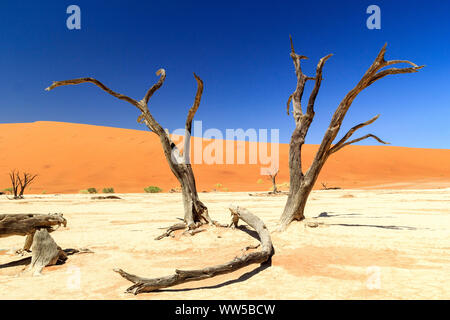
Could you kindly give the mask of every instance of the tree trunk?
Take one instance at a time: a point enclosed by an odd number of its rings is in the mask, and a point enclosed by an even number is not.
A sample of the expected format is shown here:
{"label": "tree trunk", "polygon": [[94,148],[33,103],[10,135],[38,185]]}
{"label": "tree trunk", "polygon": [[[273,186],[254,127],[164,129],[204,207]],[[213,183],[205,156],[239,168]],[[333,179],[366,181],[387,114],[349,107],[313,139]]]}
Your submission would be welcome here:
{"label": "tree trunk", "polygon": [[[307,171],[305,175],[295,174],[298,169],[296,166],[289,171],[294,174],[293,178],[295,179],[294,188],[290,187],[290,192],[282,215],[280,219],[280,227],[283,231],[289,224],[289,223],[295,220],[300,221],[305,219],[304,211],[309,196],[327,159],[327,157],[319,161],[315,161]],[[300,153],[297,157],[301,157]],[[296,161],[292,162],[296,164]]]}
{"label": "tree trunk", "polygon": [[46,229],[40,229],[35,232],[33,240],[32,253],[32,258],[31,262],[30,269],[34,276],[40,275],[43,268],[47,266],[54,265],[60,260],[63,261],[67,260],[67,256],[65,252],[58,246],[54,240],[50,235]]}
{"label": "tree trunk", "polygon": [[[208,213],[207,207],[200,201],[198,196],[194,174],[190,163],[185,163],[184,159],[179,154],[178,149],[176,149],[168,136],[160,127],[156,132],[160,138],[161,144],[163,148],[164,154],[171,170],[181,185],[182,196],[184,209],[184,220],[188,229],[193,229],[201,224],[208,223],[212,223]],[[190,139],[190,137],[185,137],[185,139]]]}
{"label": "tree trunk", "polygon": [[300,221],[305,219],[304,212],[307,200],[309,195],[312,190],[313,185],[303,182],[299,185],[297,190],[290,189],[290,192],[283,212],[280,219],[280,224],[281,230],[284,230],[291,222],[295,220]]}
{"label": "tree trunk", "polygon": [[302,147],[304,143],[304,133],[301,129],[301,123],[295,129],[291,137],[289,153],[290,188],[286,204],[280,219],[280,226],[282,230],[286,228],[290,222],[296,220],[300,221],[304,219],[304,210],[307,198],[311,190],[308,190],[302,170],[302,161],[301,157]]}
{"label": "tree trunk", "polygon": [[190,164],[178,165],[183,168],[182,171],[181,179],[179,180],[182,188],[182,194],[184,209],[184,218],[185,222],[189,229],[194,228],[198,223],[202,224],[209,223],[213,223],[209,216],[207,207],[200,201],[198,195],[196,187],[194,175]]}

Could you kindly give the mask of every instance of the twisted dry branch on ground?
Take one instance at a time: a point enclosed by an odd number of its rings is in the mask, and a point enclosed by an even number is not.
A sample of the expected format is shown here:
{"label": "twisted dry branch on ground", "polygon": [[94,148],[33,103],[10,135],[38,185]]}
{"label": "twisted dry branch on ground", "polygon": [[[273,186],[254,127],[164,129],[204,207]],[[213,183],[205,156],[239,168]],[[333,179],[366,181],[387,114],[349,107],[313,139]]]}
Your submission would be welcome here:
{"label": "twisted dry branch on ground", "polygon": [[247,253],[228,262],[223,264],[196,270],[175,270],[175,274],[169,276],[150,279],[137,276],[126,272],[120,269],[113,269],[126,279],[134,283],[126,292],[136,294],[153,291],[164,288],[171,287],[176,285],[193,281],[197,281],[213,277],[218,275],[230,273],[251,264],[258,263],[264,263],[270,259],[274,252],[269,231],[261,220],[246,209],[235,206],[230,206],[229,210],[231,211],[232,218],[232,222],[230,226],[235,227],[240,219],[256,230],[260,239],[260,243],[261,251]]}

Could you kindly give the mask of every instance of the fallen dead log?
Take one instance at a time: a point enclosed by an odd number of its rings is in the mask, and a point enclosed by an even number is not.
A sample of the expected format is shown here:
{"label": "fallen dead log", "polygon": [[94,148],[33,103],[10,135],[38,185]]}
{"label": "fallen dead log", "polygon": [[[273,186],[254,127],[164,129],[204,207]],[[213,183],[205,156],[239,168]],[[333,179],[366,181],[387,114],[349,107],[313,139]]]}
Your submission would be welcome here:
{"label": "fallen dead log", "polygon": [[53,227],[58,227],[62,225],[65,227],[67,223],[66,219],[60,214],[2,214],[0,217],[0,238],[17,235],[20,236],[26,236],[24,251],[28,251],[32,247],[32,256],[24,259],[0,266],[0,268],[25,264],[30,264],[29,270],[35,275],[40,275],[44,267],[58,264],[62,264],[68,259],[68,255],[77,253],[92,252],[87,249],[70,249],[62,250],[50,235],[50,232],[57,230]]}
{"label": "fallen dead log", "polygon": [[263,263],[270,259],[274,252],[269,231],[261,220],[246,209],[235,206],[230,206],[229,209],[231,212],[232,218],[231,227],[236,227],[239,219],[245,222],[250,226],[255,229],[260,239],[261,251],[247,253],[228,262],[223,264],[196,270],[175,270],[175,274],[169,276],[151,279],[147,278],[143,278],[126,272],[120,269],[113,269],[118,273],[124,278],[134,283],[126,292],[136,294],[147,292],[151,292],[160,289],[169,287],[188,282],[201,280],[223,274],[232,272],[251,264],[258,263]]}
{"label": "fallen dead log", "polygon": [[54,227],[58,227],[62,225],[65,227],[67,223],[66,219],[60,214],[0,214],[0,238],[17,235],[22,236],[34,235],[35,231],[39,229],[47,229],[48,232],[51,232],[55,230]]}
{"label": "fallen dead log", "polygon": [[65,227],[67,223],[66,219],[60,214],[0,214],[0,238],[12,236],[26,236],[26,238],[23,250],[29,252],[33,242],[34,237],[36,230],[45,229],[49,232],[55,231],[54,226],[58,227],[62,225]]}

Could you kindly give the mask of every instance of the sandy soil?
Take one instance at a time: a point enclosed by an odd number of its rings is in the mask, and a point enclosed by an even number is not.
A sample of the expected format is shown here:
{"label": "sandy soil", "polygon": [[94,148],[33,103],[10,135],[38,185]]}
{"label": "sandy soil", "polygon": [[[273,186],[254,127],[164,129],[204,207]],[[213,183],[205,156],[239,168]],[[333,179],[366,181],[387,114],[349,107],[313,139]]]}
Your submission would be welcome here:
{"label": "sandy soil", "polygon": [[[158,137],[150,132],[88,125],[54,122],[36,122],[34,123],[0,124],[0,191],[10,186],[9,178],[7,173],[13,169],[26,170],[40,175],[34,184],[30,186],[29,193],[77,193],[81,190],[94,187],[100,190],[106,187],[114,187],[115,191],[124,193],[143,192],[143,188],[150,185],[156,185],[167,191],[178,186],[176,179],[171,172],[164,158]],[[450,149],[421,149],[386,146],[362,146],[354,145],[341,150],[328,160],[318,180],[317,188],[321,188],[321,182],[325,182],[330,186],[350,189],[373,188],[386,189],[404,188],[424,189],[450,187]],[[236,191],[269,190],[271,186],[270,180],[260,174],[261,164],[217,165],[193,164],[199,191],[210,191],[221,184],[220,190]],[[288,144],[279,144],[280,170],[277,181],[280,185],[289,181],[288,160]],[[303,145],[304,167],[309,166],[317,149],[317,145]],[[213,142],[195,138],[205,149]],[[245,143],[246,153],[248,159],[249,143]],[[236,156],[238,147],[235,143],[234,155]]]}
{"label": "sandy soil", "polygon": [[[0,196],[1,213],[37,213],[62,212],[68,220],[68,226],[51,234],[62,248],[90,248],[94,253],[71,256],[65,265],[46,268],[41,277],[31,277],[22,267],[0,268],[0,299],[450,299],[450,189],[436,190],[343,190],[313,191],[306,211],[307,221],[319,222],[318,228],[307,228],[304,223],[295,223],[285,233],[272,233],[276,253],[270,267],[250,266],[231,274],[178,286],[162,291],[135,296],[122,293],[130,284],[111,270],[117,267],[142,276],[153,277],[172,274],[175,268],[196,268],[227,261],[240,253],[241,248],[257,242],[251,235],[240,230],[214,228],[191,237],[167,238],[160,241],[152,240],[162,231],[157,228],[172,225],[182,214],[181,194],[118,194],[124,200],[92,200],[90,195],[50,195],[28,196],[24,200],[12,201]],[[286,196],[268,197],[252,197],[245,193],[202,193],[201,198],[209,207],[211,217],[222,222],[229,222],[228,205],[232,202],[244,206],[262,218],[270,230],[275,230]],[[23,245],[24,237],[0,238],[0,265],[18,259],[12,252]]]}

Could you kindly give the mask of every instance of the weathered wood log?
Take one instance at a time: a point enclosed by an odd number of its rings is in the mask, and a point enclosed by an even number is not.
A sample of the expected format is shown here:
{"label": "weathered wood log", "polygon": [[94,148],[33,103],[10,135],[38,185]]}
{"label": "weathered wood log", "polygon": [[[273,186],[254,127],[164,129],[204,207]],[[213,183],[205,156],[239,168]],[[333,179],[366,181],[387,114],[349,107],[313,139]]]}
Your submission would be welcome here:
{"label": "weathered wood log", "polygon": [[34,276],[40,275],[43,268],[47,266],[54,265],[60,260],[64,261],[67,260],[67,256],[63,250],[58,246],[54,240],[50,235],[46,229],[40,229],[35,232],[33,240],[32,251],[32,258],[31,262],[30,269]]}
{"label": "weathered wood log", "polygon": [[174,275],[152,279],[140,277],[126,272],[120,269],[113,269],[126,279],[134,283],[126,292],[136,294],[147,292],[151,292],[160,289],[169,287],[188,282],[201,280],[223,274],[232,272],[251,264],[258,263],[263,263],[270,259],[274,252],[269,231],[261,220],[244,208],[236,206],[229,206],[232,216],[232,222],[230,226],[235,227],[240,219],[256,230],[259,236],[261,250],[256,252],[251,252],[239,257],[236,257],[232,260],[226,263],[197,270],[176,270]]}
{"label": "weathered wood log", "polygon": [[62,225],[65,227],[67,223],[66,219],[60,214],[0,214],[0,238],[5,237],[18,235],[21,236],[25,236],[32,235],[36,230],[41,229],[47,229],[48,232],[51,232],[55,230],[54,227],[57,226],[58,227]]}

